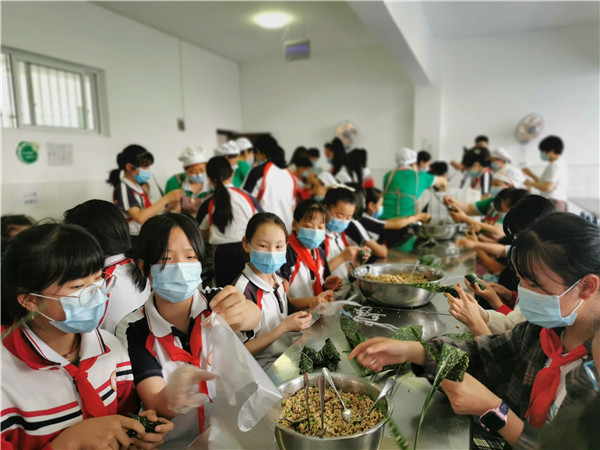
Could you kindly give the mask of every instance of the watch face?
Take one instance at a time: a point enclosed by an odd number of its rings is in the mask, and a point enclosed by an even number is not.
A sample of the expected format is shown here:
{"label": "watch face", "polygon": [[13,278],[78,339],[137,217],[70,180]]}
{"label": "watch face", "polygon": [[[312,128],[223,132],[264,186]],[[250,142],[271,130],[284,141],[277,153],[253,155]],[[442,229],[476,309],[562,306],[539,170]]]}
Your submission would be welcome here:
{"label": "watch face", "polygon": [[506,425],[506,421],[503,419],[497,416],[495,412],[489,412],[480,419],[483,424],[488,428],[493,431],[497,431]]}

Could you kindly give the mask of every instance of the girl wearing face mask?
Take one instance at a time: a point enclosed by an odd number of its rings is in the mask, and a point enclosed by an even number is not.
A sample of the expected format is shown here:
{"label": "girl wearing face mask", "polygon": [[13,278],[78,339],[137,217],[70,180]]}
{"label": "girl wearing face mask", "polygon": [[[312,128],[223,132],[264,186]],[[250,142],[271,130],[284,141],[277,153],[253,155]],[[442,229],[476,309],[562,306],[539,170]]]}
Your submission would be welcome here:
{"label": "girl wearing face mask", "polygon": [[[429,342],[438,352],[444,342],[467,351],[470,359],[469,369],[462,382],[443,381],[442,386],[457,414],[478,415],[484,426],[499,433],[512,446],[536,447],[538,429],[550,425],[561,406],[579,402],[593,396],[595,387],[590,382],[585,363],[591,359],[591,343],[600,308],[600,232],[598,227],[572,214],[552,213],[519,234],[512,247],[511,258],[521,282],[518,291],[521,311],[527,320],[505,334],[479,337],[474,343],[454,343],[448,338],[437,338]],[[357,346],[350,355],[366,367],[376,370],[387,364],[409,361],[421,366],[427,376],[435,372],[435,364],[420,344],[400,342],[382,338],[375,338]]]}
{"label": "girl wearing face mask", "polygon": [[183,194],[181,189],[174,190],[165,195],[153,205],[143,187],[151,179],[150,167],[154,161],[153,155],[141,146],[133,144],[125,148],[117,157],[118,168],[111,171],[107,182],[114,187],[113,196],[113,201],[128,221],[131,235],[134,241],[138,234],[141,226],[145,221],[165,210],[165,212],[176,209]]}
{"label": "girl wearing face mask", "polygon": [[463,154],[462,164],[471,180],[471,188],[480,190],[482,199],[490,198],[490,189],[493,175],[493,171],[489,168],[489,152],[486,148],[475,147],[467,151]]}
{"label": "girl wearing face mask", "polygon": [[[175,423],[175,430],[164,443],[173,448],[184,448],[208,427],[210,412],[210,400],[216,394],[212,375],[197,368],[210,372],[209,355],[211,351],[219,351],[218,343],[207,341],[205,333],[201,327],[201,321],[213,313],[220,314],[235,331],[253,329],[260,320],[260,310],[232,286],[221,288],[202,288],[203,242],[195,221],[187,215],[168,213],[149,219],[142,228],[136,248],[137,280],[142,287],[149,280],[153,291],[144,305],[124,318],[117,327],[117,336],[127,347],[131,359],[133,376],[137,393],[145,408],[152,408]],[[171,394],[177,385],[181,389],[183,384],[190,389],[190,403],[186,403]]]}
{"label": "girl wearing face mask", "polygon": [[289,301],[296,310],[308,308],[312,309],[321,303],[333,301],[333,291],[341,287],[342,282],[339,277],[331,276],[324,250],[320,246],[324,239],[327,220],[327,213],[321,204],[314,200],[305,200],[297,205],[294,211],[293,232],[290,236],[287,248],[286,261],[281,269],[281,273],[289,282]]}
{"label": "girl wearing face mask", "polygon": [[200,225],[200,230],[203,236],[213,247],[213,264],[217,286],[232,285],[244,267],[245,252],[242,246],[242,240],[247,224],[251,217],[262,209],[254,197],[233,186],[232,181],[233,173],[230,165],[224,157],[212,157],[207,164],[208,177],[214,192],[201,207],[196,218]]}
{"label": "girl wearing face mask", "polygon": [[290,332],[300,332],[310,326],[312,315],[305,310],[288,315],[287,281],[277,273],[286,261],[287,231],[281,219],[274,214],[264,212],[254,215],[248,223],[243,241],[244,249],[249,255],[250,262],[246,266],[235,285],[248,298],[255,302],[262,312],[260,324],[250,331],[240,336],[249,352],[254,355],[261,366],[266,369],[291,345],[294,339]]}
{"label": "girl wearing face mask", "polygon": [[[343,281],[348,282],[349,278],[349,263],[355,266],[359,265],[366,261],[370,256],[370,249],[362,249],[358,246],[350,244],[345,232],[353,217],[356,206],[356,199],[352,189],[345,187],[336,187],[328,190],[325,196],[324,205],[329,217],[326,227],[325,239],[322,245],[324,249],[330,269],[333,275],[340,277]],[[361,261],[360,257],[361,250],[365,250]]]}
{"label": "girl wearing face mask", "polygon": [[[2,428],[1,439],[3,448],[114,448],[134,445],[144,448],[158,447],[173,424],[149,409],[141,414],[153,421],[160,420],[166,423],[157,427],[154,433],[145,433],[144,426],[125,415],[139,412],[134,396],[130,357],[113,335],[97,328],[106,310],[107,295],[116,281],[116,277],[103,274],[104,254],[95,238],[81,227],[73,225],[43,224],[24,231],[13,239],[2,256],[2,403]],[[135,431],[138,438],[129,438],[127,430]]]}
{"label": "girl wearing face mask", "polygon": [[203,149],[196,146],[187,146],[178,158],[182,162],[184,169],[183,173],[177,174],[168,179],[165,189],[165,193],[180,189],[183,190],[183,194],[180,206],[172,212],[183,212],[195,216],[200,206],[209,193],[209,184],[206,178],[206,165],[207,159]]}

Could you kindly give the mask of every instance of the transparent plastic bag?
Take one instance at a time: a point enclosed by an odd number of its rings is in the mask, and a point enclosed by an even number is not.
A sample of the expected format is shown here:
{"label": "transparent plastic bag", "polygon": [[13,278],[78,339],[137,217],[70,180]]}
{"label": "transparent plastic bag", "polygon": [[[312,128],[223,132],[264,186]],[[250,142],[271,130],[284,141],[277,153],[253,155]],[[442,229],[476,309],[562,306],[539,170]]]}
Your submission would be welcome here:
{"label": "transparent plastic bag", "polygon": [[209,397],[205,394],[199,392],[199,387],[198,383],[203,380],[210,380],[215,378],[216,376],[197,367],[192,365],[186,364],[173,372],[166,386],[166,393],[168,408],[180,414],[184,414],[195,408],[209,401]]}
{"label": "transparent plastic bag", "polygon": [[334,315],[345,305],[352,305],[358,307],[363,306],[357,302],[351,301],[358,296],[354,295],[347,300],[338,300],[331,302],[326,303],[322,303],[318,305],[310,310],[311,313],[316,314],[323,316],[330,316]]}
{"label": "transparent plastic bag", "polygon": [[[203,324],[208,342],[213,343],[213,351],[211,355],[211,372],[217,374],[216,385],[217,392],[214,400],[208,447],[212,449],[249,448],[266,448],[274,446],[274,426],[277,418],[270,417],[273,406],[281,402],[282,396],[277,388],[224,320],[216,314],[212,314]],[[245,433],[252,429],[253,433]]]}

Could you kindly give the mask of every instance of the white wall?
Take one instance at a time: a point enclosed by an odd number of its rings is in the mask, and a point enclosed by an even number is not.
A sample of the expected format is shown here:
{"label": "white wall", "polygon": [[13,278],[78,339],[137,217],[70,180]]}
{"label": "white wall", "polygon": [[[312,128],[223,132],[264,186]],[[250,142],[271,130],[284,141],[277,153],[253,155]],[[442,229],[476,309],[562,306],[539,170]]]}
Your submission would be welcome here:
{"label": "white wall", "polygon": [[[504,147],[520,163],[525,163],[538,171],[541,167],[537,146],[540,139],[549,134],[561,135],[565,143],[564,157],[570,168],[569,197],[598,197],[600,172],[599,131],[600,110],[599,81],[599,25],[586,25],[502,36],[446,42],[442,48],[441,155],[448,159],[459,159],[463,145],[471,145],[475,136],[479,134],[489,135],[491,147]],[[533,112],[539,113],[545,118],[545,127],[540,137],[522,147],[513,135],[517,122],[525,115]]]}
{"label": "white wall", "polygon": [[[2,213],[25,213],[37,218],[61,216],[64,210],[90,198],[110,199],[112,188],[104,182],[109,170],[116,167],[116,155],[126,144],[137,143],[146,146],[155,156],[153,172],[160,182],[181,169],[177,156],[186,145],[200,145],[211,151],[216,145],[216,128],[241,129],[241,96],[238,64],[186,43],[182,43],[184,108],[182,112],[179,61],[179,43],[177,39],[91,4],[80,2],[53,3],[5,2],[2,6],[2,44],[8,46],[99,68],[105,70],[111,136],[85,135],[72,133],[29,131],[4,129],[2,137]],[[74,165],[57,167],[47,165],[46,143],[71,143],[74,150]],[[17,143],[24,140],[40,142],[41,148],[39,160],[31,165],[20,164],[15,155]],[[41,200],[36,206],[23,205],[23,192],[38,191]],[[177,131],[176,120],[184,114],[186,122],[186,132]]]}
{"label": "white wall", "polygon": [[315,146],[323,150],[321,145],[334,137],[334,128],[341,120],[350,119],[358,125],[362,138],[357,145],[366,148],[369,154],[369,166],[373,169],[376,183],[380,186],[382,173],[394,163],[394,155],[398,149],[412,144],[413,91],[412,84],[382,47],[355,51],[313,54],[309,60],[286,62],[282,59],[243,63],[241,67],[242,93],[242,115],[245,132],[268,131],[275,136],[286,151],[288,159],[298,145]]}

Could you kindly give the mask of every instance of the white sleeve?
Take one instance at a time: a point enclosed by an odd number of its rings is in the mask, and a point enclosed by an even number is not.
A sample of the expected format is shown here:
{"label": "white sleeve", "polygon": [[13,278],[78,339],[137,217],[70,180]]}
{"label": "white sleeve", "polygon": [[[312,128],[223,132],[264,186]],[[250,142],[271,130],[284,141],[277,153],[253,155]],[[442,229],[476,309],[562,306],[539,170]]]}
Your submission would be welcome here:
{"label": "white sleeve", "polygon": [[491,310],[487,311],[489,316],[487,324],[488,327],[493,334],[501,334],[514,328],[518,324],[526,320],[518,305],[517,305],[513,311],[505,315],[496,311]]}
{"label": "white sleeve", "polygon": [[551,182],[555,183],[557,182],[560,175],[560,168],[559,168],[557,163],[550,163],[544,171],[541,178],[541,181],[546,182]]}

